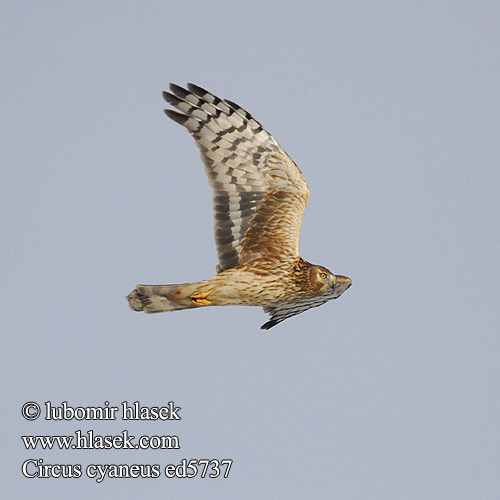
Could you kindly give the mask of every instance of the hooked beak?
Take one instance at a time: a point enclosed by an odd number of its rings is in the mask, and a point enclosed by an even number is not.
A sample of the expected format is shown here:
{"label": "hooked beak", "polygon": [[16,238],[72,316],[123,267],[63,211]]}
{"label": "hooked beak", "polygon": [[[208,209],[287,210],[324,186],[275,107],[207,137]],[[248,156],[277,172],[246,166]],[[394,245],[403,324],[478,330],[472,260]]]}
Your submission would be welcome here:
{"label": "hooked beak", "polygon": [[332,287],[333,288],[341,294],[345,291],[351,286],[352,282],[350,278],[343,276],[337,275],[335,280],[333,280]]}

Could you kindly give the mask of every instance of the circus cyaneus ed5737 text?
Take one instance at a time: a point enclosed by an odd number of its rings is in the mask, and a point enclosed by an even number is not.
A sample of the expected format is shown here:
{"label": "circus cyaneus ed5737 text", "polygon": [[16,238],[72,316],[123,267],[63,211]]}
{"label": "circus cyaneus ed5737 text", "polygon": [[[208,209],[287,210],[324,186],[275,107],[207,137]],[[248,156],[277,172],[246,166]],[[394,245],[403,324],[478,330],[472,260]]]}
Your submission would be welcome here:
{"label": "circus cyaneus ed5737 text", "polygon": [[169,92],[163,92],[164,99],[180,111],[165,110],[167,116],[187,128],[196,141],[213,191],[213,206],[216,244],[219,262],[216,276],[199,282],[164,285],[139,285],[127,296],[131,309],[152,313],[220,305],[238,305],[261,306],[272,318],[260,328],[268,329],[288,318],[337,298],[352,284],[349,278],[334,274],[324,267],[310,264],[299,256],[299,235],[302,220],[309,196],[308,186],[298,167],[260,123],[241,107],[228,100],[223,100],[196,85],[187,84],[188,90],[171,83]]}

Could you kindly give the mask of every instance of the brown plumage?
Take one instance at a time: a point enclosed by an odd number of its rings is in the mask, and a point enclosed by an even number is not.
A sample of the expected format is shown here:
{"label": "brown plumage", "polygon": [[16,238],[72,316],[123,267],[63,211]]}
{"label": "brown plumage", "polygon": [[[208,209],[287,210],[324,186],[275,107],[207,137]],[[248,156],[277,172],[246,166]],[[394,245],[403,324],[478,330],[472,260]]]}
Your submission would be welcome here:
{"label": "brown plumage", "polygon": [[187,90],[171,83],[171,93],[164,92],[164,99],[181,111],[165,110],[168,116],[188,129],[198,145],[213,194],[215,237],[219,261],[218,274],[212,278],[200,282],[174,285],[138,285],[127,297],[133,310],[151,313],[184,309],[212,305],[238,305],[261,306],[272,318],[261,328],[268,329],[285,319],[338,297],[352,284],[349,278],[335,275],[325,268],[308,263],[299,256],[299,241],[300,227],[309,196],[309,190],[300,170],[269,133],[247,112],[231,101],[223,100],[195,85],[189,84]]}

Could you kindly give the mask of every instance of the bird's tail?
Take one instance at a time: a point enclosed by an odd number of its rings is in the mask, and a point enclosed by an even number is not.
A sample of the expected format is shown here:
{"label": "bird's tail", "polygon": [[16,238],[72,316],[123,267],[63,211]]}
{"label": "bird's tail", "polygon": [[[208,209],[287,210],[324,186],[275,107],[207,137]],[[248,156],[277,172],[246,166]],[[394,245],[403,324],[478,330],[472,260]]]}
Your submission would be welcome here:
{"label": "bird's tail", "polygon": [[138,285],[127,297],[130,307],[136,311],[143,311],[147,313],[154,313],[179,310],[193,308],[199,306],[212,305],[211,301],[207,299],[209,292],[199,290],[204,283],[202,282],[165,285]]}

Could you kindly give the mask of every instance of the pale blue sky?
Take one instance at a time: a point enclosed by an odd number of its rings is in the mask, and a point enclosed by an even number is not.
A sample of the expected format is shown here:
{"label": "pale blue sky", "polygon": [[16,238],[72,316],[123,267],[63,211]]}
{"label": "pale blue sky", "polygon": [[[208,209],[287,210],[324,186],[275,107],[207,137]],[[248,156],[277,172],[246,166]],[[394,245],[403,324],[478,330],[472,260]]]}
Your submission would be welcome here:
{"label": "pale blue sky", "polygon": [[[68,498],[361,499],[497,499],[500,486],[500,318],[499,225],[500,8],[497,2],[440,1],[436,2],[367,1],[343,2],[4,2],[0,8],[1,38],[3,183],[2,308],[4,401],[1,487],[8,498]],[[130,312],[124,297],[137,283],[175,283],[207,278],[215,272],[216,254],[212,236],[211,195],[195,145],[184,129],[164,116],[161,92],[170,83],[192,81],[242,105],[264,124],[302,169],[312,193],[302,230],[302,257],[353,278],[353,285],[340,299],[289,320],[265,333],[258,328],[267,318],[259,308],[216,308],[150,316]],[[234,463],[228,479],[106,479],[98,485],[93,479],[23,479],[20,466],[27,458],[42,458],[46,464],[178,463],[182,458],[232,458]],[[183,409],[181,422],[28,422],[19,415],[23,402],[67,401],[75,406],[120,405],[124,400],[158,407],[172,401]],[[176,434],[181,450],[25,451],[20,435],[69,435],[80,429],[102,434]]]}

